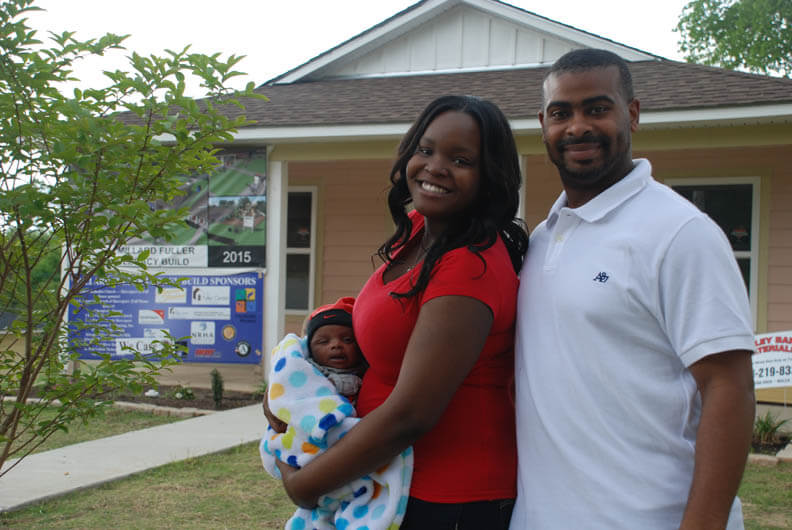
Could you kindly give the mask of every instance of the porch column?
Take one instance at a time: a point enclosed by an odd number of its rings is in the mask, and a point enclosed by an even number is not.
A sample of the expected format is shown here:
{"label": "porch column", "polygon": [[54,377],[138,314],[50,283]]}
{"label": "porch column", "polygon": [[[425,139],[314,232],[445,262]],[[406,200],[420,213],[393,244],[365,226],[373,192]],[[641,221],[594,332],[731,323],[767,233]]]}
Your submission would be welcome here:
{"label": "porch column", "polygon": [[269,353],[283,336],[285,325],[284,320],[286,263],[285,245],[286,247],[287,199],[288,178],[287,171],[287,163],[279,161],[269,161],[268,166],[267,201],[267,240],[266,244],[267,260],[266,276],[264,283],[264,317],[263,356],[265,360],[264,366],[268,373]]}

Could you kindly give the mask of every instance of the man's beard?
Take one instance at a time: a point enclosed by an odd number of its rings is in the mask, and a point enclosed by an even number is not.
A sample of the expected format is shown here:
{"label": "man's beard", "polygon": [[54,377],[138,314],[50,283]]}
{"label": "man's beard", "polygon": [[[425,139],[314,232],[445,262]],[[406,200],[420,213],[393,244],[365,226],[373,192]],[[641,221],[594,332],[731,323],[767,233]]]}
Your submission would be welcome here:
{"label": "man's beard", "polygon": [[[557,159],[552,160],[557,167],[563,184],[571,189],[588,190],[607,187],[615,180],[612,175],[618,165],[629,152],[629,144],[626,151],[621,153],[610,153],[611,141],[607,136],[586,136],[575,138],[566,138],[556,143]],[[582,143],[598,144],[600,152],[604,155],[601,164],[577,170],[572,170],[568,168],[564,160],[564,151],[566,146]]]}

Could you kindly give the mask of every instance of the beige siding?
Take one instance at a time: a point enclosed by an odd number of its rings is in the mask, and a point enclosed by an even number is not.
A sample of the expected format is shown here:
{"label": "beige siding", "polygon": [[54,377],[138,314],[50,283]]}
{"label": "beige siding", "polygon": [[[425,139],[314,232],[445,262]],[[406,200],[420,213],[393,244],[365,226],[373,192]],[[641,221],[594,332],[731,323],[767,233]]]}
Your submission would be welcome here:
{"label": "beige siding", "polygon": [[540,222],[546,218],[550,208],[557,198],[561,190],[560,180],[556,168],[549,160],[546,155],[531,155],[523,157],[523,164],[524,186],[523,190],[524,202],[524,219],[529,230],[532,231]]}
{"label": "beige siding", "polygon": [[301,315],[285,315],[285,326],[284,334],[293,333],[298,335],[302,335],[302,325],[305,317]]}
{"label": "beige siding", "polygon": [[320,205],[317,222],[317,291],[315,295],[316,305],[330,303],[343,296],[355,296],[373,271],[372,258],[380,244],[391,234],[392,226],[387,209],[386,198],[391,160],[354,160],[311,162],[292,162],[289,166],[289,182],[313,182],[319,185],[318,201]]}

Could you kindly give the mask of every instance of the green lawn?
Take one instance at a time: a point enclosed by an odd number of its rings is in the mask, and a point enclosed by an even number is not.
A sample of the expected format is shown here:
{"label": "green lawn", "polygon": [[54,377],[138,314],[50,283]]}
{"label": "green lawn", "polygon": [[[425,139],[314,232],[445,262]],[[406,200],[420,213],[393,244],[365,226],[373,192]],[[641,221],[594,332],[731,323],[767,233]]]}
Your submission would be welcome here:
{"label": "green lawn", "polygon": [[[252,246],[263,245],[266,238],[266,223],[262,222],[257,225],[254,230],[246,229],[242,229],[238,232],[234,232],[233,230],[229,230],[230,226],[223,223],[215,223],[211,225],[209,229],[210,233],[224,237],[230,238],[234,240],[234,245],[241,246]],[[210,241],[210,246],[223,246]]]}
{"label": "green lawn", "polygon": [[[81,442],[92,440],[181,420],[186,418],[155,415],[146,412],[130,411],[124,411],[117,408],[111,408],[106,411],[103,416],[92,419],[86,424],[77,422],[70,425],[68,432],[58,431],[48,438],[35,452],[41,452]],[[46,410],[41,419],[45,420],[54,416],[55,408]]]}
{"label": "green lawn", "polygon": [[206,235],[204,234],[197,241],[190,243],[191,240],[197,229],[188,225],[182,225],[184,226],[179,226],[171,230],[172,239],[167,243],[170,245],[185,245],[190,244],[197,245],[206,244]]}
{"label": "green lawn", "polygon": [[278,483],[262,469],[256,442],[224,452],[171,464],[124,479],[86,490],[76,492],[8,513],[0,513],[0,528],[89,529],[124,528],[147,529],[182,528],[199,529],[245,529],[249,528],[280,529],[295,510]]}
{"label": "green lawn", "polygon": [[[281,529],[294,510],[279,482],[271,478],[262,469],[256,443],[250,443],[225,452],[175,463],[94,488],[76,492],[9,513],[0,513],[0,528],[103,529],[111,525],[118,528],[189,528],[204,529],[227,528],[250,528]],[[781,463],[773,468],[751,464],[747,466],[740,492],[743,503],[747,530],[792,528],[792,463]],[[75,427],[60,440],[54,439],[52,443],[61,445],[118,433],[175,419],[144,414],[112,410],[103,421],[93,421],[86,429]]]}
{"label": "green lawn", "polygon": [[746,468],[739,494],[743,504],[744,517],[746,530],[783,529],[792,528],[792,463],[782,463],[772,467],[767,467],[749,464]]}
{"label": "green lawn", "polygon": [[255,159],[244,161],[240,161],[229,167],[221,168],[215,173],[210,176],[210,191],[213,196],[233,196],[240,195],[242,191],[253,182],[253,174],[266,175],[267,168],[266,159],[262,158],[253,158]]}
{"label": "green lawn", "polygon": [[253,175],[242,173],[233,168],[229,168],[212,175],[210,179],[210,191],[212,195],[217,197],[241,195],[246,188],[253,183]]}

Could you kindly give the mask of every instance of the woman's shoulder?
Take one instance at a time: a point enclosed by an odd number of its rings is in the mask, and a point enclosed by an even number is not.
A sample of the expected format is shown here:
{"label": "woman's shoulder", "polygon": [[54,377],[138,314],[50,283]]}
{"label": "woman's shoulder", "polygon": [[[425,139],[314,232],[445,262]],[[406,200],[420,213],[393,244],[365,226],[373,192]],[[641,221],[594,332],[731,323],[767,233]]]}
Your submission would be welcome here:
{"label": "woman's shoulder", "polygon": [[492,246],[478,251],[467,246],[454,249],[445,253],[437,263],[433,272],[433,280],[442,278],[446,281],[480,284],[482,288],[499,290],[507,286],[510,291],[512,285],[518,285],[517,275],[514,271],[508,252],[499,236],[497,240]]}
{"label": "woman's shoulder", "polygon": [[512,270],[511,262],[508,251],[500,235],[497,235],[496,241],[490,246],[481,250],[477,250],[477,245],[468,245],[456,248],[445,253],[442,259],[446,259],[453,262],[458,262],[485,263],[497,268],[503,265],[507,265]]}

